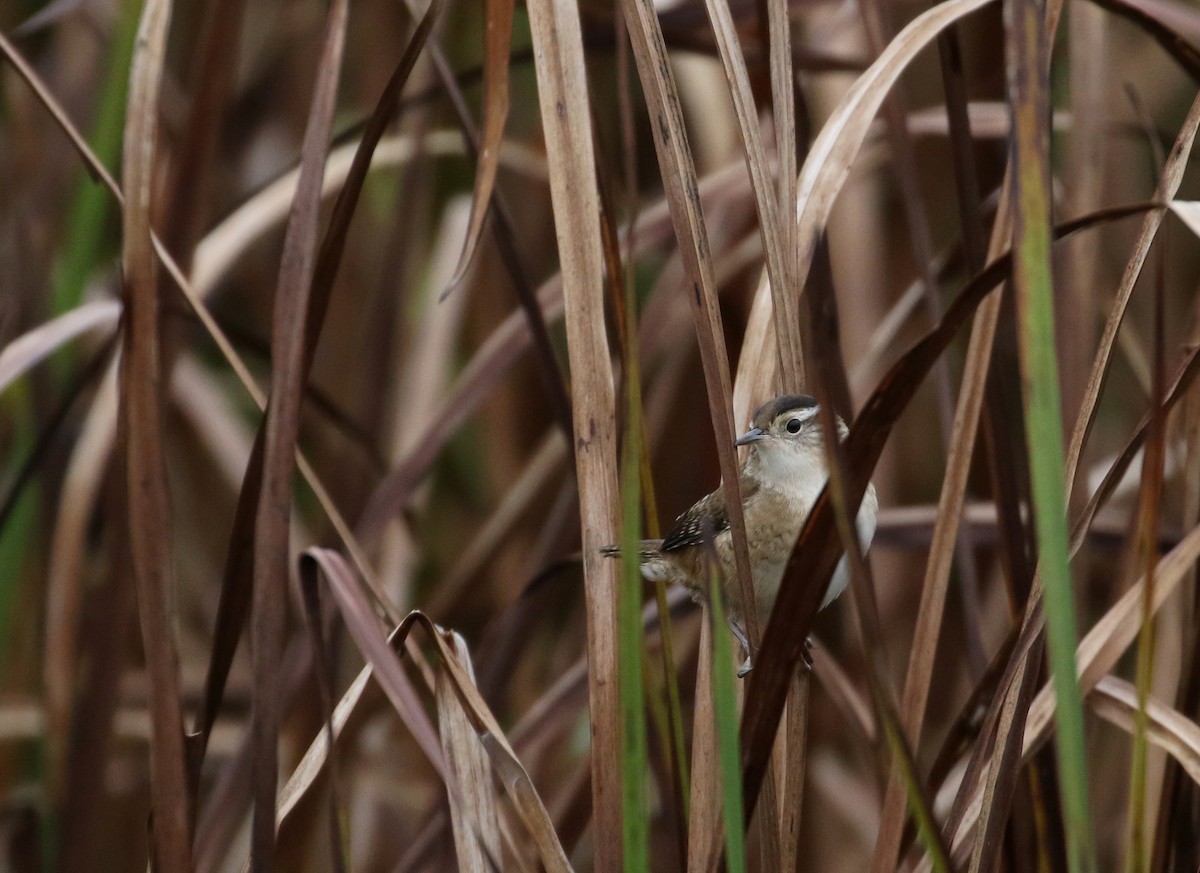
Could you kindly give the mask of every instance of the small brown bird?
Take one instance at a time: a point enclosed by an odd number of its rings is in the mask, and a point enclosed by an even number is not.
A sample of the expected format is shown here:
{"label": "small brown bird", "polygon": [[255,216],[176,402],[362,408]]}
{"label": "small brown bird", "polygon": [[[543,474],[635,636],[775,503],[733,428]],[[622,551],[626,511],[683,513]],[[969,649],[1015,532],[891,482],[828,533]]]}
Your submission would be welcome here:
{"label": "small brown bird", "polygon": [[[757,408],[749,428],[735,443],[749,448],[739,474],[754,590],[760,624],[765,625],[776,598],[784,570],[800,530],[826,482],[828,475],[818,402],[808,395],[781,395]],[[641,543],[641,573],[646,580],[680,584],[689,589],[697,600],[706,598],[708,586],[704,541],[706,533],[713,539],[733,631],[749,655],[748,639],[738,623],[745,612],[737,582],[728,509],[720,486],[678,517],[674,530],[663,540],[646,540]],[[868,486],[855,521],[861,548],[866,552],[875,533],[878,502],[873,484]],[[845,590],[850,576],[844,555],[835,571],[820,607],[824,608]],[[841,440],[849,430],[840,418],[836,422]],[[607,547],[604,554],[618,556],[618,547]],[[748,657],[739,676],[750,670]]]}

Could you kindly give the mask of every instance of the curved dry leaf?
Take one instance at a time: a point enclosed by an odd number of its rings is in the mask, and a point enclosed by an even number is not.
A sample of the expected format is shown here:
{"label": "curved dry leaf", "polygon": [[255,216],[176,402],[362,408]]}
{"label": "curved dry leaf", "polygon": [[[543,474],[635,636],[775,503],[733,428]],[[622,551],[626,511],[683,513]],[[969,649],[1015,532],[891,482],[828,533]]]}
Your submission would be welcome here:
{"label": "curved dry leaf", "polygon": [[490,207],[498,169],[499,149],[509,108],[509,78],[510,46],[513,28],[514,0],[486,0],[484,7],[485,24],[484,57],[483,131],[480,143],[470,217],[459,262],[447,286],[446,294],[463,279],[472,260],[482,233],[484,221]]}
{"label": "curved dry leaf", "polygon": [[[331,721],[335,736],[341,732],[369,677],[375,677],[452,793],[463,799],[465,794],[443,759],[438,737],[417,697],[394,650],[408,641],[412,627],[421,626],[437,644],[442,664],[496,771],[501,778],[538,849],[547,870],[566,871],[570,868],[541,799],[492,713],[437,628],[425,615],[413,611],[387,638],[379,621],[340,554],[315,547],[303,553],[301,572],[309,575],[318,567],[327,578],[345,622],[368,663],[336,707]],[[328,755],[328,745],[322,730],[279,797],[279,821],[291,810],[321,772]]]}
{"label": "curved dry leaf", "polygon": [[[1194,781],[1200,785],[1200,726],[1173,708],[1154,698],[1149,698],[1145,710],[1148,719],[1147,736],[1149,741],[1175,758]],[[1108,674],[1099,680],[1087,700],[1088,706],[1104,719],[1132,734],[1138,708],[1137,689],[1127,681]]]}
{"label": "curved dry leaf", "polygon": [[464,712],[472,722],[497,773],[509,793],[524,824],[538,847],[542,863],[550,873],[566,873],[570,867],[546,809],[526,770],[519,760],[486,703],[449,646],[443,633],[422,613],[413,613],[404,621],[421,625],[437,644],[447,676],[453,684]]}
{"label": "curved dry leaf", "polygon": [[988,5],[992,0],[948,0],[919,15],[894,38],[883,52],[846,94],[814,142],[800,174],[798,186],[797,214],[800,257],[799,280],[806,281],[817,241],[827,222],[835,200],[847,178],[851,167],[881,105],[907,65],[945,29],[960,19]]}
{"label": "curved dry leaf", "polygon": [[[793,244],[796,249],[795,281],[798,294],[806,286],[818,243],[827,223],[834,204],[869,133],[882,103],[909,63],[950,25],[989,4],[993,0],[948,0],[921,14],[900,32],[846,93],[812,144],[797,183],[796,226]],[[757,383],[770,383],[766,375],[739,372],[739,378],[751,378]],[[755,299],[770,293],[767,286],[760,286]]]}
{"label": "curved dry leaf", "polygon": [[44,323],[9,342],[0,352],[0,393],[4,392],[12,383],[66,343],[90,331],[100,329],[115,329],[121,316],[122,304],[115,300],[100,300],[83,304]]}

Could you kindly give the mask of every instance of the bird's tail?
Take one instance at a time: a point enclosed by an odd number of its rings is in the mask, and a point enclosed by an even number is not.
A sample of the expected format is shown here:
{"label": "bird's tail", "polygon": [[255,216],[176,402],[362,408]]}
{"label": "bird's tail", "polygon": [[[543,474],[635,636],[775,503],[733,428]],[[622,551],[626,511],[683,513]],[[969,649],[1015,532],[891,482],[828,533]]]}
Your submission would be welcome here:
{"label": "bird's tail", "polygon": [[[661,557],[660,549],[663,541],[659,539],[653,540],[645,540],[641,541],[639,555],[641,563],[645,563]],[[600,548],[601,554],[607,557],[618,558],[621,556],[621,547],[618,545],[610,545]]]}

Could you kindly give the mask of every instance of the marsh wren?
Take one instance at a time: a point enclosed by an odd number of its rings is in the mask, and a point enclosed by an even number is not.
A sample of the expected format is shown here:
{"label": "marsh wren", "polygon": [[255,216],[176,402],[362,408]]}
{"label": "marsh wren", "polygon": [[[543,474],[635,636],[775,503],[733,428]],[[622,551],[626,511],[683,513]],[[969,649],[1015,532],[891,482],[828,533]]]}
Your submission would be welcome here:
{"label": "marsh wren", "polygon": [[[747,430],[734,444],[749,449],[739,473],[754,593],[760,624],[765,626],[800,529],[824,487],[828,474],[818,402],[808,395],[781,395],[758,407]],[[646,580],[680,584],[690,590],[696,600],[706,599],[708,587],[705,536],[711,537],[719,565],[721,583],[728,605],[731,627],[748,655],[739,676],[749,671],[749,642],[739,623],[746,612],[737,581],[729,516],[723,490],[720,486],[681,515],[666,539],[641,542],[641,574]],[[861,549],[866,553],[875,532],[878,503],[874,485],[868,485],[855,520]],[[823,609],[843,592],[849,580],[849,569],[844,555],[833,575],[819,608]],[[836,422],[839,439],[844,439],[849,430],[839,417]],[[604,554],[619,555],[618,547],[607,547]]]}

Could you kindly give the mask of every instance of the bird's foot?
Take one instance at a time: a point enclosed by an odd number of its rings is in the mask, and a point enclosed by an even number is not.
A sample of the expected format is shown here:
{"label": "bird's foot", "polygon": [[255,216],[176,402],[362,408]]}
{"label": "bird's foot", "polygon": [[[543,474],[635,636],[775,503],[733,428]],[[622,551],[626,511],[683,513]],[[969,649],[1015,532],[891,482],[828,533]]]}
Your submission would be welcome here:
{"label": "bird's foot", "polygon": [[737,676],[740,680],[744,678],[752,671],[752,665],[750,656],[748,655],[743,663],[739,668],[737,672]]}
{"label": "bird's foot", "polygon": [[801,662],[804,668],[810,671],[814,668],[814,663],[812,655],[813,640],[810,635],[805,640],[801,653]]}

